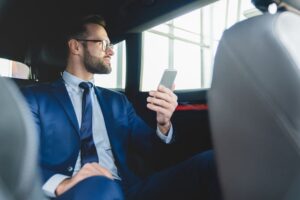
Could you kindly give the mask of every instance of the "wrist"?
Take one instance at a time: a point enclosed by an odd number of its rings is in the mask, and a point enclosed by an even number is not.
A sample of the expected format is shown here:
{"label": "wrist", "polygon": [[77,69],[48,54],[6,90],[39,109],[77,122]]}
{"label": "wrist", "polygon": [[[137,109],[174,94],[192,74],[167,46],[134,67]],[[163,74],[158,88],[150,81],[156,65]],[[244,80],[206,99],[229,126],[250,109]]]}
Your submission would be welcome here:
{"label": "wrist", "polygon": [[67,186],[70,185],[71,181],[71,179],[66,179],[62,181],[57,187],[55,191],[55,195],[58,196],[59,196],[64,193],[64,192],[68,190],[69,187]]}
{"label": "wrist", "polygon": [[158,127],[161,133],[164,133],[162,134],[167,135],[167,133],[168,133],[171,126],[171,122],[169,120],[167,123],[163,124],[158,124]]}

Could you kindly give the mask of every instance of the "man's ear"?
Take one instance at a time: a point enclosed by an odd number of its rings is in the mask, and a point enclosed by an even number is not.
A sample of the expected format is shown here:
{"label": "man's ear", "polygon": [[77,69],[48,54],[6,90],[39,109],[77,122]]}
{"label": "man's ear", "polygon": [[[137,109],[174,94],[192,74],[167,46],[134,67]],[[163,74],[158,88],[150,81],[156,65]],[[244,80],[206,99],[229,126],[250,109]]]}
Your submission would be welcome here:
{"label": "man's ear", "polygon": [[75,54],[75,55],[79,54],[80,49],[80,45],[78,41],[74,39],[70,39],[68,42],[69,50],[71,54]]}

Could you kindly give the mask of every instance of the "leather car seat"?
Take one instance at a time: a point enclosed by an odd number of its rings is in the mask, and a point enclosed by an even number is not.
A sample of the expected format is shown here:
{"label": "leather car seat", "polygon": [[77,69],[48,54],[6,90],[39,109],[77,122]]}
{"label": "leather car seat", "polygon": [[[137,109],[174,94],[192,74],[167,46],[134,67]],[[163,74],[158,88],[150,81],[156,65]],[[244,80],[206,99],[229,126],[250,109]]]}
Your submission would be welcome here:
{"label": "leather car seat", "polygon": [[37,142],[37,138],[29,109],[18,89],[13,83],[6,79],[0,77],[0,92],[1,96],[0,101],[0,158],[1,162],[0,167],[0,200],[40,200],[44,198],[42,194],[41,187],[39,180],[39,171],[37,167],[37,150],[38,146]]}
{"label": "leather car seat", "polygon": [[294,200],[300,198],[300,61],[300,15],[296,10],[300,8],[300,0],[255,0],[254,3],[260,10],[265,11],[270,3],[276,3],[280,11],[275,14],[264,13],[263,15],[251,18],[236,24],[224,32],[216,53],[212,85],[208,95],[209,111],[213,140],[223,195],[225,200]]}

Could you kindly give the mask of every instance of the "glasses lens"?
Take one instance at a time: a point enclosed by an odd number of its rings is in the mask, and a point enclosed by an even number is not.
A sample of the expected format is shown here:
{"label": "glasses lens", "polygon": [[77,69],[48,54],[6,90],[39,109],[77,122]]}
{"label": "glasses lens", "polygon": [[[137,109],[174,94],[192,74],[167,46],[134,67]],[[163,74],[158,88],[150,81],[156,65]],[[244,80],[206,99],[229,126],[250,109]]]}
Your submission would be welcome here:
{"label": "glasses lens", "polygon": [[113,49],[113,44],[110,44],[110,42],[106,40],[103,40],[102,43],[102,47],[103,51],[107,51],[109,49]]}
{"label": "glasses lens", "polygon": [[114,45],[112,44],[110,44],[109,43],[108,48],[113,50],[114,49]]}
{"label": "glasses lens", "polygon": [[102,50],[105,51],[106,51],[108,43],[106,40],[102,40]]}

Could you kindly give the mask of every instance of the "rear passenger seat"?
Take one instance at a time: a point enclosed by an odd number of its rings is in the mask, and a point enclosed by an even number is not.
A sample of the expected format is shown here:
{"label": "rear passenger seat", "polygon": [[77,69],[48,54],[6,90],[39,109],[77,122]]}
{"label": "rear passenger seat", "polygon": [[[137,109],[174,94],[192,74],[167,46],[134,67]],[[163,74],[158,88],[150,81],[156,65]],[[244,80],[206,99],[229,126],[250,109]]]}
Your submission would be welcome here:
{"label": "rear passenger seat", "polygon": [[34,80],[22,79],[13,78],[3,77],[5,79],[11,80],[20,88],[31,85],[37,84],[38,82]]}

